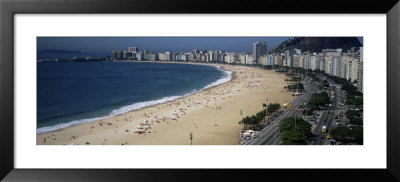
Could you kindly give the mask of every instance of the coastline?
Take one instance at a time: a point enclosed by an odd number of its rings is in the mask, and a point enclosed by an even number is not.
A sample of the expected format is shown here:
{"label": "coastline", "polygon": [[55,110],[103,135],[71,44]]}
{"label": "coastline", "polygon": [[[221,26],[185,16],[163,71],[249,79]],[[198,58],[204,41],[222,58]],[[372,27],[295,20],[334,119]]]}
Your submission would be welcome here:
{"label": "coastline", "polygon": [[[268,93],[268,88],[274,88],[268,96],[270,101],[279,102],[277,97],[285,84],[285,75],[275,73],[272,71],[240,66],[224,65],[216,65],[203,64],[211,66],[219,66],[221,69],[231,71],[231,79],[224,83],[208,87],[193,93],[166,102],[144,107],[107,118],[102,118],[96,121],[75,125],[55,131],[37,134],[37,145],[72,145],[77,144],[82,145],[86,144],[105,145],[137,144],[142,145],[187,144],[188,137],[186,136],[192,130],[196,138],[194,144],[236,144],[239,137],[239,132],[241,127],[237,122],[243,117],[254,114],[262,109],[262,104],[258,104],[248,111],[247,108],[253,107],[251,103],[262,102],[266,99],[260,99],[260,93],[254,94],[254,91],[261,92],[265,89],[259,88],[270,81],[278,83],[267,86],[265,92]],[[145,133],[141,134],[135,133],[139,125],[147,120],[149,129]],[[243,109],[243,116],[238,116],[240,105],[249,105]],[[290,99],[290,93],[285,91],[285,103]],[[267,80],[270,75],[274,75],[274,79]],[[266,80],[256,79],[263,77],[263,73]],[[207,121],[212,119],[224,121]],[[231,117],[232,113],[236,113],[235,117]],[[232,102],[236,102],[231,106],[228,105]],[[246,96],[251,99],[247,102]],[[241,98],[231,100],[228,98]],[[172,119],[173,115],[178,117]],[[201,131],[200,127],[206,130]],[[216,135],[219,139],[215,140]],[[274,98],[272,100],[269,95]],[[242,87],[247,85],[247,88]]]}
{"label": "coastline", "polygon": [[[156,105],[175,101],[175,100],[192,95],[207,89],[224,84],[233,80],[233,73],[224,69],[223,70],[223,66],[217,65],[201,64],[203,63],[197,64],[189,63],[187,64],[194,65],[199,65],[215,67],[217,70],[221,70],[223,72],[228,75],[210,83],[199,90],[193,91],[182,95],[166,96],[159,99],[140,102],[135,103],[123,106],[117,109],[111,110],[108,115],[99,116],[91,118],[87,118],[76,120],[70,121],[66,123],[61,123],[56,125],[48,126],[37,128],[37,134],[47,133],[55,131],[77,125],[93,122],[100,120],[120,115],[128,112],[142,109]],[[148,61],[146,62],[165,64],[170,63],[181,64],[178,62],[172,62]],[[141,63],[144,61],[130,61],[122,60],[120,61],[112,61],[115,62],[136,62]],[[126,108],[130,108],[125,111],[120,111]],[[181,63],[184,64],[186,63]]]}

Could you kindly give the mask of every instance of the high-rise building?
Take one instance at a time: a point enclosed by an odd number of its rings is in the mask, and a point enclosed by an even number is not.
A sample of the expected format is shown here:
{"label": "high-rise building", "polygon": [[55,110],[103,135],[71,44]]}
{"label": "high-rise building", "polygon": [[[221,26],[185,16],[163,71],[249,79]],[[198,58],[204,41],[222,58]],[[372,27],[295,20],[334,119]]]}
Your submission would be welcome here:
{"label": "high-rise building", "polygon": [[292,56],[293,60],[292,63],[294,68],[295,67],[300,67],[300,62],[301,56],[297,54],[296,54]]}
{"label": "high-rise building", "polygon": [[319,68],[318,69],[322,71],[324,71],[325,65],[325,60],[323,56],[323,54],[319,54],[318,57],[319,64]]}
{"label": "high-rise building", "polygon": [[158,55],[159,54],[153,53],[149,53],[148,56],[148,60],[152,61],[156,61],[159,60]]}
{"label": "high-rise building", "polygon": [[324,56],[329,56],[327,57],[332,56],[338,57],[341,56],[342,50],[343,49],[322,49],[322,54],[323,52]]}
{"label": "high-rise building", "polygon": [[183,60],[182,56],[183,54],[179,52],[180,53],[174,53],[175,61],[182,61]]}
{"label": "high-rise building", "polygon": [[137,56],[137,60],[141,61],[144,60],[144,53],[142,52],[137,52],[136,55]]}
{"label": "high-rise building", "polygon": [[238,55],[235,53],[226,53],[225,60],[226,63],[237,63],[238,61]]}
{"label": "high-rise building", "polygon": [[305,54],[307,55],[304,55],[304,62],[303,60],[304,67],[302,68],[307,69],[311,69],[311,56],[309,54]]}
{"label": "high-rise building", "polygon": [[246,64],[246,54],[244,53],[240,53],[238,56],[238,60],[240,64]]}
{"label": "high-rise building", "polygon": [[187,54],[182,53],[181,56],[181,60],[183,61],[187,61],[188,60],[187,57],[188,57]]}
{"label": "high-rise building", "polygon": [[213,54],[213,60],[218,61],[219,61],[219,55],[218,51],[214,51]]}
{"label": "high-rise building", "polygon": [[117,51],[112,51],[112,57],[113,59],[117,59]]}
{"label": "high-rise building", "polygon": [[305,55],[301,55],[300,57],[299,66],[300,67],[304,69],[305,69]]}
{"label": "high-rise building", "polygon": [[164,53],[165,59],[165,61],[171,61],[172,55],[170,52],[166,52]]}
{"label": "high-rise building", "polygon": [[128,52],[132,53],[136,53],[139,52],[139,49],[136,47],[128,47]]}
{"label": "high-rise building", "polygon": [[[359,79],[357,83],[358,91],[363,92],[363,63],[361,60],[359,63]],[[360,55],[362,55],[361,53]]]}
{"label": "high-rise building", "polygon": [[123,58],[123,51],[118,50],[120,51],[116,51],[116,59],[119,60]]}
{"label": "high-rise building", "polygon": [[193,62],[195,59],[195,54],[193,52],[185,54],[187,55],[187,61],[189,61]]}
{"label": "high-rise building", "polygon": [[363,56],[364,58],[363,53],[363,47],[361,47],[360,46],[359,51],[360,56],[359,54],[360,61],[359,66],[359,79],[358,84],[357,88],[358,86],[358,91],[363,92]]}
{"label": "high-rise building", "polygon": [[268,43],[259,41],[255,43],[253,43],[253,63],[254,61],[257,65],[259,63],[258,58],[259,60],[259,57],[267,54],[267,44]]}
{"label": "high-rise building", "polygon": [[149,60],[149,51],[147,50],[143,50],[144,61],[145,60]]}
{"label": "high-rise building", "polygon": [[313,55],[311,56],[310,65],[310,69],[315,70],[320,68],[318,57],[317,55]]}
{"label": "high-rise building", "polygon": [[278,55],[278,64],[279,66],[283,66],[284,64],[283,65],[284,61],[284,55]]}
{"label": "high-rise building", "polygon": [[341,75],[342,62],[341,57],[334,57],[332,60],[332,72],[333,76],[341,77],[342,73]]}
{"label": "high-rise building", "polygon": [[265,65],[267,65],[268,60],[268,56],[267,55],[263,55],[259,57],[258,60],[258,64]]}
{"label": "high-rise building", "polygon": [[332,61],[333,57],[331,56],[327,57],[325,57],[325,65],[324,69],[325,73],[332,75],[332,68],[331,70],[332,66]]}
{"label": "high-rise building", "polygon": [[342,74],[341,78],[343,78],[347,80],[350,78],[351,70],[351,62],[349,58],[350,57],[343,57],[342,60]]}
{"label": "high-rise building", "polygon": [[359,73],[360,67],[362,65],[358,64],[360,63],[357,59],[353,59],[352,65],[351,76],[350,74],[351,78],[351,82],[354,82],[359,80],[359,75],[360,77]]}
{"label": "high-rise building", "polygon": [[295,54],[300,55],[301,55],[301,51],[302,50],[298,49],[295,48],[294,50]]}
{"label": "high-rise building", "polygon": [[131,57],[132,55],[132,53],[130,53],[127,51],[123,51],[123,59],[127,59]]}
{"label": "high-rise building", "polygon": [[253,56],[249,54],[246,54],[246,59],[245,64],[252,64],[253,62]]}
{"label": "high-rise building", "polygon": [[158,53],[158,56],[159,60],[164,61],[165,61],[165,54],[163,53]]}
{"label": "high-rise building", "polygon": [[290,60],[291,56],[290,51],[289,50],[285,50],[285,56],[284,54],[285,60],[284,58],[283,66],[290,66],[291,64],[291,58]]}

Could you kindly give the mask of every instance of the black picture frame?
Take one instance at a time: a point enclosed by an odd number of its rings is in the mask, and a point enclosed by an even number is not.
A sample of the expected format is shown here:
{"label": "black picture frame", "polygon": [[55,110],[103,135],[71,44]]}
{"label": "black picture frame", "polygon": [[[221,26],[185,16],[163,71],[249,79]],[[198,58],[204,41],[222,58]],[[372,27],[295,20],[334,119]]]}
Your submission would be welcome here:
{"label": "black picture frame", "polygon": [[[272,1],[250,0],[245,1],[231,0],[209,0],[195,1],[173,0],[168,1],[156,0],[84,0],[80,1],[72,0],[0,0],[0,88],[0,179],[8,181],[151,181],[223,181],[229,178],[238,181],[262,179],[277,181],[317,181],[400,181],[400,125],[398,121],[400,117],[399,106],[400,101],[399,94],[400,43],[399,31],[400,3],[396,0],[381,1],[345,0],[338,0],[331,2],[316,0],[297,1],[287,0]],[[99,170],[89,169],[14,169],[14,51],[14,14],[30,14],[34,13],[66,13],[70,14],[105,13],[235,13],[243,14],[254,13],[315,13],[316,17],[320,13],[378,13],[387,15],[387,169],[229,169],[103,169]],[[259,156],[268,157],[264,155]]]}

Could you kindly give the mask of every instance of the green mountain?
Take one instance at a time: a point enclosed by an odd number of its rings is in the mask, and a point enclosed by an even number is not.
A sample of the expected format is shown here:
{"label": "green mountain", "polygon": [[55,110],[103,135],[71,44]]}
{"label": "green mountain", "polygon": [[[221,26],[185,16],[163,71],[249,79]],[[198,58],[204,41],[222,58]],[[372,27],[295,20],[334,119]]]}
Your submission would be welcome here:
{"label": "green mountain", "polygon": [[273,52],[284,52],[285,50],[300,49],[303,53],[304,51],[317,52],[321,52],[323,48],[324,49],[333,49],[342,48],[344,52],[345,51],[349,50],[353,47],[358,47],[362,46],[362,45],[359,40],[355,37],[295,37],[295,38],[287,40],[275,48],[270,51]]}

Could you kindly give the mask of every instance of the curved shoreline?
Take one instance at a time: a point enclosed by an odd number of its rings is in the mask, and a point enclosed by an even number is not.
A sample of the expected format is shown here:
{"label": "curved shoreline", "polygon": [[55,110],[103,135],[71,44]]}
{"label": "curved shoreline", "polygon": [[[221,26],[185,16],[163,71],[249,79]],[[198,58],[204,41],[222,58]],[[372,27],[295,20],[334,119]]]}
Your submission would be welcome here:
{"label": "curved shoreline", "polygon": [[[223,66],[217,65],[203,64],[205,63],[199,64],[190,64],[191,65],[195,65],[210,66],[214,67],[218,70],[220,70],[227,75],[219,79],[208,84],[199,90],[193,91],[183,95],[177,96],[167,96],[160,99],[140,102],[135,103],[123,106],[119,108],[111,110],[108,115],[101,116],[93,118],[88,118],[75,120],[50,126],[45,126],[36,129],[37,136],[39,134],[47,133],[74,126],[77,125],[93,122],[108,118],[114,117],[120,115],[133,111],[135,111],[143,109],[161,104],[172,102],[197,93],[222,85],[231,81],[235,79],[233,72],[224,69]],[[148,63],[162,63],[166,64],[171,62],[159,62],[154,61]],[[188,64],[189,63],[181,63],[172,62],[170,63],[177,64]],[[128,62],[128,61],[119,61],[117,62]],[[225,79],[229,79],[226,82]],[[130,62],[134,62],[134,61],[129,61]],[[141,63],[140,61],[136,61]]]}
{"label": "curved shoreline", "polygon": [[[282,88],[288,84],[284,81],[286,74],[278,74],[273,71],[250,67],[227,65],[223,65],[225,69],[235,73],[232,80],[223,84],[205,89],[200,92],[165,103],[151,106],[94,122],[72,126],[53,132],[38,134],[36,140],[36,145],[155,145],[190,145],[189,133],[193,131],[193,145],[237,145],[240,131],[243,127],[238,122],[244,117],[253,115],[262,110],[267,96],[268,98],[268,103],[285,103],[291,101],[291,93]],[[151,128],[143,133],[137,133],[137,128],[148,121],[149,125],[143,125]]]}

